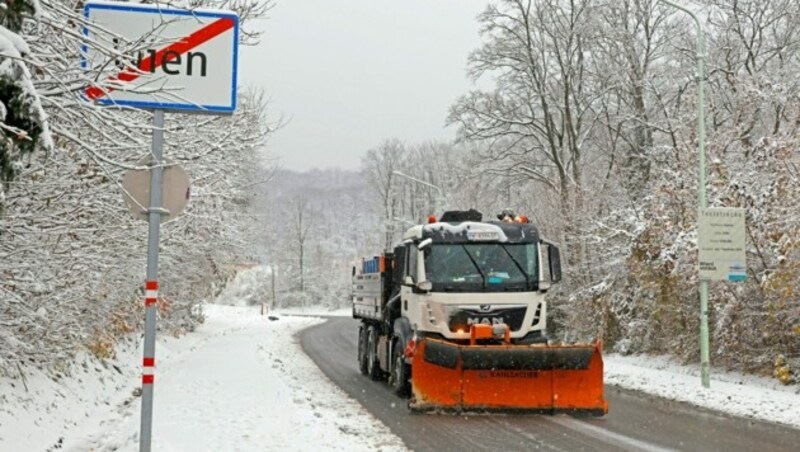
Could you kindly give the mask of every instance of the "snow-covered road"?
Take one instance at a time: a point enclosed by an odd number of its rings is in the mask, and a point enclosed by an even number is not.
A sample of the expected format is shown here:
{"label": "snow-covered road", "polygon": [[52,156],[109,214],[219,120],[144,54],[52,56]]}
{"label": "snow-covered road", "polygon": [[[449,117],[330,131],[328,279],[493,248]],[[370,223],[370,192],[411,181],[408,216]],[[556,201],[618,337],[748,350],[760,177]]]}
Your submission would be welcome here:
{"label": "snow-covered road", "polygon": [[[329,450],[404,450],[402,442],[351,399],[333,385],[301,351],[294,338],[297,331],[322,320],[311,318],[283,317],[273,322],[260,315],[258,309],[210,305],[206,307],[207,320],[196,335],[185,339],[194,343],[180,352],[168,351],[166,358],[159,360],[156,376],[153,436],[153,449],[160,452],[181,451]],[[76,445],[75,450],[86,450],[86,446],[94,450],[138,450],[139,406],[137,402],[125,421],[91,439],[88,443]]]}
{"label": "snow-covered road", "polygon": [[[402,438],[411,449],[422,451],[455,450],[634,450],[749,450],[796,451],[800,430],[749,419],[735,418],[666,399],[651,397],[638,392],[621,390],[609,385],[605,394],[610,406],[608,415],[600,418],[590,418],[544,415],[480,415],[469,413],[462,416],[410,414],[383,382],[375,382],[360,374],[352,357],[357,343],[358,324],[354,319],[336,318],[302,332],[301,339],[304,349],[333,381],[358,400]],[[639,357],[615,357],[606,367],[606,379],[621,385],[642,379],[642,391],[668,389],[667,397],[688,396],[688,402],[701,402],[692,398],[694,386],[699,386],[699,377],[676,378],[681,367],[667,361],[660,369],[644,367],[655,364],[656,360]],[[786,404],[772,405],[770,398],[762,397],[749,400],[756,393],[755,388],[743,383],[739,394],[717,393],[722,386],[716,379],[708,395],[728,397],[728,406],[743,406],[763,403],[760,412],[766,414],[772,409],[786,408]],[[781,390],[776,396],[791,401],[795,395]],[[629,367],[619,366],[627,360]],[[723,414],[727,407],[720,407]]]}

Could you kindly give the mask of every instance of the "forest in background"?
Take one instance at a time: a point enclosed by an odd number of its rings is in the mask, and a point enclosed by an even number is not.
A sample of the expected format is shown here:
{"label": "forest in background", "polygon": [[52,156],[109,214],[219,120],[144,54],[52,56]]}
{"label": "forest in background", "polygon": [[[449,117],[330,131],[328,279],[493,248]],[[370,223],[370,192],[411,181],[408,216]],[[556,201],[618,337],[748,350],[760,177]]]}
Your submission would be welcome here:
{"label": "forest in background", "polygon": [[[432,209],[436,190],[397,179],[396,170],[443,188],[448,208],[477,208],[490,215],[508,206],[531,217],[547,237],[558,241],[565,253],[566,278],[552,298],[552,337],[566,341],[602,337],[609,349],[625,353],[643,352],[672,355],[689,362],[699,357],[699,307],[696,233],[698,170],[696,123],[697,96],[694,24],[683,14],[654,0],[598,1],[506,0],[493,2],[479,17],[483,44],[470,54],[467,71],[475,79],[489,79],[494,88],[467,92],[452,106],[447,123],[459,130],[456,144],[411,143],[388,140],[367,153],[362,167],[385,222],[397,218],[419,220]],[[800,3],[789,0],[709,0],[696,3],[706,29],[706,103],[708,206],[745,208],[747,217],[747,281],[743,283],[711,282],[709,291],[712,363],[751,372],[773,373],[785,382],[795,381],[800,370],[800,170],[798,144],[800,133],[800,32]]]}
{"label": "forest in background", "polygon": [[[241,109],[231,118],[168,115],[167,155],[185,166],[192,178],[193,202],[186,215],[164,227],[162,263],[162,329],[173,332],[190,331],[203,315],[192,307],[214,296],[240,265],[265,264],[275,271],[275,291],[263,296],[276,306],[348,306],[350,267],[358,257],[376,254],[408,224],[422,221],[437,205],[437,191],[393,175],[395,170],[441,187],[446,208],[477,208],[488,217],[507,207],[528,215],[546,237],[559,242],[565,255],[566,279],[551,296],[551,338],[566,342],[602,336],[607,348],[624,353],[668,353],[685,361],[697,361],[699,321],[697,266],[697,158],[694,29],[689,19],[654,0],[495,0],[478,19],[484,43],[469,56],[467,74],[493,88],[465,93],[452,107],[446,122],[459,132],[457,142],[408,143],[390,138],[366,152],[360,173],[334,170],[300,173],[278,170],[263,145],[275,128],[267,116],[267,104],[258,92],[243,91]],[[71,63],[79,59],[82,2],[40,0],[0,14],[1,24],[21,39],[4,37],[19,55],[0,57],[5,140],[0,153],[0,373],[14,375],[25,365],[61,369],[75,351],[87,348],[99,356],[113,352],[114,341],[141,328],[145,226],[129,218],[116,186],[122,173],[148,152],[151,131],[149,114],[84,105],[73,94],[93,77]],[[793,0],[708,0],[695,3],[707,29],[706,75],[708,206],[744,207],[747,213],[748,281],[709,284],[712,363],[763,374],[779,368],[788,383],[800,373],[800,163],[797,150],[800,124],[800,4]],[[264,14],[270,2],[233,2],[244,19],[246,44],[259,38],[246,30],[247,19]],[[220,6],[224,1],[184,1],[193,6]]]}

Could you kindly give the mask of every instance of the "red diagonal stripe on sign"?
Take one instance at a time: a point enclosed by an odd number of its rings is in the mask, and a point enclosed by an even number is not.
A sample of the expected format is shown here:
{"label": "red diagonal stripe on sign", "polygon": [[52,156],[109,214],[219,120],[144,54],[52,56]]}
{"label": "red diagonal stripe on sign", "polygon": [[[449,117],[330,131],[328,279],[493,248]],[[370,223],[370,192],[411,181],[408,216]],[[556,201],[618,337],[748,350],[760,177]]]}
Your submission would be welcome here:
{"label": "red diagonal stripe on sign", "polygon": [[[172,44],[157,51],[154,57],[149,55],[140,62],[137,69],[127,69],[114,76],[109,77],[106,82],[119,82],[123,83],[133,81],[155,68],[162,66],[166,60],[165,54],[172,52],[169,56],[182,55],[234,27],[235,23],[234,18],[226,17],[215,21],[198,30],[190,35]],[[103,88],[94,85],[85,90],[86,97],[91,100],[99,99],[118,88],[111,86]]]}

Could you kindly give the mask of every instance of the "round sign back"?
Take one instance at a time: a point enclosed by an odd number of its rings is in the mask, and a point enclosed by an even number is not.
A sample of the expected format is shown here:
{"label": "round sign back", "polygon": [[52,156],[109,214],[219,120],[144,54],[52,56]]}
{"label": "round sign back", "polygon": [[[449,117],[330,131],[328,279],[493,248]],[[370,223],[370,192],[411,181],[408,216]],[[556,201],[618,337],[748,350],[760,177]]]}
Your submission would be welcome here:
{"label": "round sign back", "polygon": [[[183,168],[168,159],[163,159],[164,165],[162,176],[162,208],[166,211],[161,216],[162,223],[175,219],[180,215],[187,205],[190,197],[190,191],[189,178]],[[150,190],[151,170],[129,170],[123,177],[122,183],[124,200],[134,217],[147,221],[149,217],[150,199]],[[150,166],[153,157],[149,156],[136,164],[140,166]]]}

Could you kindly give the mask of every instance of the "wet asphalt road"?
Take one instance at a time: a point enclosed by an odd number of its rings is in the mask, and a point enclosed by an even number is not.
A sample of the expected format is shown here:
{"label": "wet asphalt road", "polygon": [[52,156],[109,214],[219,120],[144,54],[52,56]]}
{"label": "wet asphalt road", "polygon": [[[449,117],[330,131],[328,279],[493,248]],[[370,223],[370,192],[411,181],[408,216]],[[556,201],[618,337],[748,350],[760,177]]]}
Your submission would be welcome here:
{"label": "wet asphalt road", "polygon": [[800,451],[800,430],[718,414],[680,403],[607,387],[606,396],[610,406],[609,414],[602,418],[575,418],[563,415],[496,415],[411,414],[406,407],[406,400],[393,395],[385,383],[372,381],[358,373],[356,359],[357,321],[347,318],[333,318],[323,324],[305,331],[300,337],[303,348],[329,378],[360,403],[405,441],[408,447],[417,451],[492,451],[555,450],[559,451],[658,450],[716,451]]}

